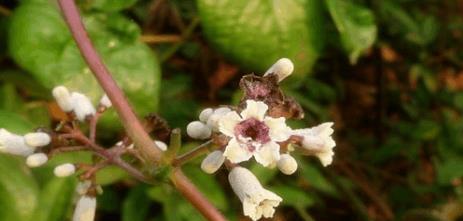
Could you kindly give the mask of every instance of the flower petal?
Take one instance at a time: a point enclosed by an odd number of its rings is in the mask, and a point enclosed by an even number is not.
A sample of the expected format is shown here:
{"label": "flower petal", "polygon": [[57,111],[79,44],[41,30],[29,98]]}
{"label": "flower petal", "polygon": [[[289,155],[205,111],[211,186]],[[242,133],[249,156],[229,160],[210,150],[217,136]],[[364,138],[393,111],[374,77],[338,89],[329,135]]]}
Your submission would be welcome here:
{"label": "flower petal", "polygon": [[276,118],[269,117],[265,117],[265,121],[264,119],[265,124],[269,127],[269,134],[270,138],[274,141],[281,142],[287,140],[291,136],[291,132],[292,132],[291,128],[286,125],[284,117]]}
{"label": "flower petal", "polygon": [[268,167],[270,165],[275,165],[275,163],[279,160],[280,156],[279,149],[280,151],[280,146],[276,143],[271,141],[265,144],[258,150],[254,153],[254,156],[257,162],[263,165],[264,167]]}
{"label": "flower petal", "polygon": [[316,155],[319,159],[322,165],[325,167],[331,164],[333,160],[334,153],[332,149],[330,149],[324,152],[317,153]]}
{"label": "flower petal", "polygon": [[260,219],[262,216],[262,211],[260,210],[258,210],[258,205],[257,205],[250,201],[246,200],[244,200],[243,203],[243,211],[244,215],[249,217],[254,221]]}
{"label": "flower petal", "polygon": [[237,163],[242,162],[248,160],[252,157],[252,154],[245,148],[241,147],[237,140],[234,138],[232,138],[229,142],[223,154],[223,156],[224,156],[233,163]]}
{"label": "flower petal", "polygon": [[266,112],[267,112],[268,108],[268,107],[264,102],[251,100],[247,100],[246,103],[246,107],[241,113],[242,118],[244,119],[255,118],[261,121],[263,120]]}
{"label": "flower petal", "polygon": [[226,114],[220,119],[218,123],[219,125],[219,131],[224,134],[228,136],[233,137],[234,135],[234,129],[237,124],[242,120],[238,113],[234,111],[231,111]]}

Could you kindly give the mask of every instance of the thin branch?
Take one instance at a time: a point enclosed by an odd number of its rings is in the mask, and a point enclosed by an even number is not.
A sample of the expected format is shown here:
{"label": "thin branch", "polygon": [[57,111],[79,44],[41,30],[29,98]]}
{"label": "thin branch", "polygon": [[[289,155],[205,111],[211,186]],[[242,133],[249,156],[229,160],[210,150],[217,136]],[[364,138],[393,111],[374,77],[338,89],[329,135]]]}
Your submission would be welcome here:
{"label": "thin branch", "polygon": [[134,142],[137,148],[140,148],[144,158],[147,162],[158,163],[161,157],[161,152],[159,148],[156,148],[155,144],[146,132],[130,106],[124,94],[110,74],[109,71],[94,48],[88,36],[83,24],[74,0],[58,0],[59,4],[65,19],[83,57],[92,71],[101,86],[111,101],[129,136]]}
{"label": "thin branch", "polygon": [[199,25],[199,21],[200,21],[198,17],[194,17],[191,22],[187,28],[183,34],[182,32],[182,41],[180,41],[175,44],[171,47],[163,54],[160,57],[161,62],[164,62],[168,60],[171,56],[175,54],[175,53],[184,43],[193,33],[193,32],[198,25]]}
{"label": "thin branch", "polygon": [[81,151],[85,150],[89,150],[90,149],[86,146],[64,146],[66,147],[61,147],[53,149],[48,154],[50,158],[55,155],[60,153],[69,152]]}
{"label": "thin branch", "polygon": [[149,44],[164,43],[178,42],[182,40],[182,38],[178,35],[142,35],[140,38],[141,41]]}
{"label": "thin branch", "polygon": [[226,221],[226,219],[201,193],[191,182],[183,173],[180,168],[176,168],[172,173],[170,178],[174,185],[187,200],[199,211],[200,211],[203,216],[209,220],[214,221]]}
{"label": "thin branch", "polygon": [[210,140],[196,147],[188,152],[181,155],[174,159],[172,163],[173,166],[180,166],[185,163],[194,158],[208,152],[211,145],[212,145],[212,141]]}

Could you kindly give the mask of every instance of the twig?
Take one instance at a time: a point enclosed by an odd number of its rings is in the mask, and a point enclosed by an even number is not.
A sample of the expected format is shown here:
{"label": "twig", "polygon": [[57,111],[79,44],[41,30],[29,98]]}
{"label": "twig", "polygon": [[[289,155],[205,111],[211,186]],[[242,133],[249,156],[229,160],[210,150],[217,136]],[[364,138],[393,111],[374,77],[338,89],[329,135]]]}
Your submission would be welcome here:
{"label": "twig", "polygon": [[194,30],[199,24],[199,18],[197,17],[195,17],[191,22],[187,28],[183,34],[182,32],[182,41],[180,41],[175,44],[170,48],[163,54],[162,54],[160,58],[161,62],[164,62],[170,58],[183,44],[185,40],[189,38],[192,34]]}
{"label": "twig", "polygon": [[176,35],[142,35],[140,38],[141,41],[147,43],[152,44],[161,43],[165,43],[178,42],[182,40],[182,39],[180,36]]}
{"label": "twig", "polygon": [[53,149],[48,153],[49,157],[51,157],[57,154],[67,152],[72,152],[85,150],[89,150],[90,149],[86,146],[64,146],[66,147],[61,147]]}
{"label": "twig", "polygon": [[214,221],[226,221],[225,217],[211,204],[191,182],[183,173],[179,167],[172,172],[170,179],[178,190],[197,210],[201,212],[201,214],[209,220]]}
{"label": "twig", "polygon": [[174,159],[174,160],[172,163],[173,166],[180,166],[185,163],[194,158],[198,156],[208,152],[210,147],[212,143],[212,141],[210,140],[196,147],[188,152],[181,155]]}
{"label": "twig", "polygon": [[96,137],[96,133],[97,125],[99,119],[101,115],[101,112],[97,111],[92,117],[90,120],[89,125],[89,137],[92,142],[95,142]]}
{"label": "twig", "polygon": [[73,36],[82,55],[103,89],[111,101],[115,109],[125,128],[128,135],[141,150],[144,159],[147,161],[155,164],[159,162],[161,157],[161,152],[146,132],[130,106],[124,94],[112,77],[107,68],[100,57],[97,53],[92,44],[82,23],[79,13],[74,0],[58,0],[59,4],[65,19]]}

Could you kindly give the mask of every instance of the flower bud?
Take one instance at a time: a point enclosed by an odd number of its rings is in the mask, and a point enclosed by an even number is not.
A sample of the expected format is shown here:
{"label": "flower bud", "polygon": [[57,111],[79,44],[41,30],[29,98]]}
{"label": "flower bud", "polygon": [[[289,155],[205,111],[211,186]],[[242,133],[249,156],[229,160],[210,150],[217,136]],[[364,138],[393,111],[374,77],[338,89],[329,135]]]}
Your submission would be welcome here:
{"label": "flower bud", "polygon": [[202,111],[201,112],[199,116],[199,120],[202,122],[207,123],[207,122],[209,118],[213,113],[214,112],[212,108],[207,108]]}
{"label": "flower bud", "polygon": [[52,90],[52,94],[56,101],[59,107],[65,112],[71,112],[73,109],[73,103],[72,98],[67,88],[63,86],[57,86]]}
{"label": "flower bud", "polygon": [[281,172],[287,175],[291,175],[292,174],[296,171],[298,166],[297,162],[291,155],[287,154],[281,154],[280,157],[280,159],[277,164],[278,167]]}
{"label": "flower bud", "polygon": [[28,156],[34,152],[35,151],[35,147],[30,146],[25,143],[25,140],[23,136],[21,136],[11,133],[4,129],[0,129],[0,152],[8,153],[10,154],[24,156]]}
{"label": "flower bud", "polygon": [[231,109],[227,107],[222,107],[214,110],[214,111],[210,116],[207,121],[207,125],[214,131],[218,131],[219,129],[219,120],[228,113],[231,112]]}
{"label": "flower bud", "polygon": [[154,141],[156,145],[160,150],[165,151],[166,151],[168,146],[167,145],[167,144],[161,141],[157,140]]}
{"label": "flower bud", "polygon": [[209,174],[215,173],[222,165],[224,162],[225,158],[222,151],[216,150],[211,153],[202,161],[201,165],[201,169],[205,172]]}
{"label": "flower bud", "polygon": [[26,161],[26,165],[31,168],[39,167],[45,164],[48,160],[48,158],[46,154],[42,153],[35,153],[37,154],[33,154],[27,157]]}
{"label": "flower bud", "polygon": [[210,137],[211,135],[211,130],[208,126],[203,123],[199,121],[194,121],[190,123],[189,123],[187,127],[187,133],[191,138],[198,139],[206,139]]}
{"label": "flower bud", "polygon": [[278,77],[279,82],[280,82],[287,77],[293,72],[294,68],[294,66],[290,59],[286,58],[281,58],[267,70],[264,76],[271,74],[276,74]]}
{"label": "flower bud", "polygon": [[96,111],[89,98],[86,96],[82,94],[77,92],[73,92],[71,95],[74,103],[74,112],[78,120],[83,121],[85,121],[87,116],[91,116],[95,114],[97,112]]}
{"label": "flower bud", "polygon": [[77,194],[82,195],[88,194],[87,193],[92,184],[91,181],[87,180],[84,181],[80,182],[79,182],[76,187],[76,190]]}
{"label": "flower bud", "polygon": [[51,141],[51,137],[46,133],[42,132],[37,132],[33,133],[29,133],[24,136],[25,141],[27,145],[34,147],[39,147],[48,145]]}
{"label": "flower bud", "polygon": [[65,163],[67,164],[58,165],[60,166],[55,167],[54,172],[55,176],[60,177],[66,177],[71,175],[74,174],[76,169],[74,165],[69,163]]}
{"label": "flower bud", "polygon": [[81,196],[78,201],[75,209],[74,212],[72,221],[93,221],[95,216],[96,206],[96,199],[95,197],[87,196]]}
{"label": "flower bud", "polygon": [[104,94],[100,100],[99,104],[104,107],[107,108],[111,107],[112,105],[112,103],[106,94]]}

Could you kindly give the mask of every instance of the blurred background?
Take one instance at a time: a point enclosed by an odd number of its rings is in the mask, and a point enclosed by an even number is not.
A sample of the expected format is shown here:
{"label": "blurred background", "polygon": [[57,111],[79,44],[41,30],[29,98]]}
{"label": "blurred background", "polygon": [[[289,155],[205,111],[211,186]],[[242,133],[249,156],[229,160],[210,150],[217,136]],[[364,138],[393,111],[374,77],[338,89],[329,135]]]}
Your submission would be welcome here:
{"label": "blurred background", "polygon": [[[188,122],[195,120],[202,108],[224,104],[236,104],[241,96],[238,83],[241,76],[251,73],[261,74],[281,57],[289,57],[295,64],[295,73],[282,83],[285,93],[300,102],[305,111],[305,120],[290,123],[293,128],[313,126],[326,121],[335,121],[336,154],[333,165],[323,168],[316,158],[299,157],[299,169],[295,175],[285,176],[275,170],[264,169],[253,162],[249,165],[267,187],[285,198],[273,220],[381,220],[439,220],[444,221],[463,220],[463,0],[200,0],[192,1],[170,0],[78,0],[88,32],[109,68],[141,117],[156,112],[166,119],[172,128],[178,127],[184,130]],[[48,0],[0,0],[0,127],[18,133],[25,133],[39,127],[52,127],[62,116],[51,99],[50,89],[61,84],[89,95],[96,101],[102,93],[82,59],[54,1]],[[67,221],[72,213],[76,178],[60,179],[52,177],[53,166],[68,161],[82,162],[91,161],[91,156],[86,153],[74,153],[56,157],[43,168],[31,169],[24,166],[24,159],[0,154],[0,221]],[[204,220],[167,182],[152,187],[138,183],[116,168],[109,167],[98,174],[98,180],[105,192],[98,197],[97,220],[146,221]],[[199,159],[185,167],[186,172],[213,203],[231,220],[244,220],[240,203],[229,188],[226,170],[220,170],[214,177],[199,170]],[[123,135],[113,111],[101,121],[99,133],[101,143],[111,145]],[[199,144],[184,137],[184,151]]]}

